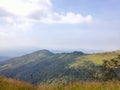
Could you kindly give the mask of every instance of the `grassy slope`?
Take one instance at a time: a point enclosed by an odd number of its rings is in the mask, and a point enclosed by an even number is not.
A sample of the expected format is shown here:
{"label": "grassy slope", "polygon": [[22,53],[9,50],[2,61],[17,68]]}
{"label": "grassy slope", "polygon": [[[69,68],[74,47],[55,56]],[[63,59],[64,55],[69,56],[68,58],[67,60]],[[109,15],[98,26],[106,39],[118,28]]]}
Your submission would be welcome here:
{"label": "grassy slope", "polygon": [[89,55],[76,58],[76,61],[68,66],[75,68],[79,66],[84,66],[84,61],[90,61],[94,63],[96,65],[101,65],[104,59],[105,60],[108,59],[106,60],[112,59],[116,57],[120,54],[120,50],[116,51],[110,52],[98,53],[97,53]]}
{"label": "grassy slope", "polygon": [[16,80],[0,76],[0,90],[120,90],[120,82],[116,81],[102,82],[73,82],[66,85],[63,84],[59,85],[55,84],[49,85],[40,85],[36,86],[29,83],[23,82]]}
{"label": "grassy slope", "polygon": [[71,83],[67,85],[42,85],[38,86],[38,90],[120,90],[120,82],[116,81],[110,82],[111,81],[107,82],[77,82]]}
{"label": "grassy slope", "polygon": [[36,90],[35,86],[32,85],[32,84],[24,82],[17,80],[16,80],[9,78],[9,79],[5,77],[1,76],[0,77],[0,90]]}

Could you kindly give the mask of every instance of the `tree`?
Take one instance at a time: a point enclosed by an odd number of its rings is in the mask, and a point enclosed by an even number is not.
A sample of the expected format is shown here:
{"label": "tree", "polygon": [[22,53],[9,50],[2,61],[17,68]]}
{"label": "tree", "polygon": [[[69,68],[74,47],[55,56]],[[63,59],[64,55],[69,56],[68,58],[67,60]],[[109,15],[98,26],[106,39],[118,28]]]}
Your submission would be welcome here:
{"label": "tree", "polygon": [[99,70],[94,73],[93,74],[93,78],[99,80],[104,81],[113,80],[114,79],[119,80],[120,78],[120,55],[117,56],[119,57],[112,59],[108,60],[104,60],[102,66],[100,66],[100,70]]}

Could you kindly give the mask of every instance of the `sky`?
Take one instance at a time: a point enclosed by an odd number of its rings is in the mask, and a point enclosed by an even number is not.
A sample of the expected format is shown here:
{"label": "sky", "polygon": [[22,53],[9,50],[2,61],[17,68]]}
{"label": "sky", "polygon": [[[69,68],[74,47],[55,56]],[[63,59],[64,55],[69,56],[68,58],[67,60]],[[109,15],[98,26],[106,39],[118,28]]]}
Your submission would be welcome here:
{"label": "sky", "polygon": [[59,50],[82,50],[80,49],[89,50],[96,50],[107,51],[116,50],[120,49],[120,0],[0,0],[0,51],[3,51],[15,49],[36,48],[42,49]]}

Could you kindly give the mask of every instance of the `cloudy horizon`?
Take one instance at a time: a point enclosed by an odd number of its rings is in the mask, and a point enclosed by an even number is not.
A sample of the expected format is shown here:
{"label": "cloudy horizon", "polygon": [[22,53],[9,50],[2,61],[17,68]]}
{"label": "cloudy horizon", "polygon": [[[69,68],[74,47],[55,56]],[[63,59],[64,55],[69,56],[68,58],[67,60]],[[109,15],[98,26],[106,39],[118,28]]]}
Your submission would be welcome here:
{"label": "cloudy horizon", "polygon": [[120,34],[119,36],[120,30],[120,9],[120,5],[119,7],[120,1],[118,0],[86,0],[75,0],[77,1],[71,0],[0,0],[0,49],[1,51],[5,51],[10,49],[29,48],[35,48],[59,50],[75,50],[79,49],[90,50],[98,50],[105,51],[116,50],[120,49]]}

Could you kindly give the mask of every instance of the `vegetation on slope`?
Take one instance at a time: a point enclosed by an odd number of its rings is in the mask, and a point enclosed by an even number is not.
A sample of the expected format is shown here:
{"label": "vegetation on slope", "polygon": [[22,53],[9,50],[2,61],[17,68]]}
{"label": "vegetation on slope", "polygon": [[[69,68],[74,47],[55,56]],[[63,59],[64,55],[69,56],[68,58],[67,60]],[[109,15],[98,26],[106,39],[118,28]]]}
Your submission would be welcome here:
{"label": "vegetation on slope", "polygon": [[16,80],[9,78],[9,79],[5,77],[1,76],[0,77],[0,90],[36,90],[36,87],[29,83],[24,82],[17,80]]}
{"label": "vegetation on slope", "polygon": [[29,83],[18,81],[20,80],[16,80],[14,79],[8,78],[1,76],[0,77],[0,90],[120,90],[120,83],[119,81],[115,81],[99,82],[94,82],[96,81],[88,82],[73,82],[66,84],[58,84],[60,85],[56,84],[53,84],[49,85],[45,84],[41,85],[33,85]]}
{"label": "vegetation on slope", "polygon": [[119,56],[113,59],[108,60],[104,60],[102,65],[100,66],[99,70],[95,71],[93,74],[93,78],[96,80],[102,81],[115,80],[119,80],[120,82],[120,55],[117,55]]}
{"label": "vegetation on slope", "polygon": [[111,81],[107,82],[78,82],[70,83],[66,85],[42,85],[38,86],[38,90],[120,90],[120,82],[116,81]]}
{"label": "vegetation on slope", "polygon": [[[32,61],[32,63],[30,63],[21,66],[21,65],[16,69],[11,69],[16,72],[17,72],[18,77],[19,75],[23,78],[23,75],[26,77],[29,75],[29,78],[27,78],[29,81],[33,81],[38,79],[38,81],[40,80],[43,82],[39,85],[33,85],[29,83],[18,81],[20,80],[13,79],[15,80],[8,78],[0,76],[0,90],[120,90],[120,56],[117,50],[117,52],[104,53],[88,55],[80,55],[82,54],[77,52],[71,53],[66,53],[54,55],[54,54],[47,52],[50,56],[46,55],[46,51],[44,51],[43,55],[38,58],[43,58],[40,60],[35,60],[35,63],[31,58],[30,62]],[[95,56],[93,55],[97,55],[98,57],[102,57],[101,59],[102,63],[99,64],[93,61],[85,59],[85,58],[92,57],[92,60]],[[15,74],[10,71],[9,70],[8,68],[7,73],[10,75],[9,73],[13,74],[13,75]],[[0,70],[4,70],[6,67],[2,66]],[[110,57],[108,58],[107,58],[103,60],[102,58],[108,56]],[[81,59],[78,60],[78,58],[83,58],[83,59],[79,60]],[[10,66],[8,64],[7,68],[12,66]],[[39,72],[39,68],[41,72],[42,71],[42,73]],[[29,57],[33,57],[32,58],[34,57],[30,55]],[[38,70],[38,72],[35,71],[33,70]],[[22,76],[21,75],[21,73],[24,73]],[[27,56],[23,57],[21,58],[27,58],[25,57]],[[33,71],[35,72],[31,73],[31,71]],[[23,72],[19,71],[22,70],[23,70]],[[42,75],[44,76],[41,77],[41,74]],[[12,60],[8,61],[11,62],[11,61]],[[16,64],[18,63],[16,62],[15,62]],[[35,64],[35,68],[34,66]]]}
{"label": "vegetation on slope", "polygon": [[109,60],[115,58],[119,55],[120,55],[120,50],[116,50],[118,51],[107,52],[101,53],[97,53],[84,56],[78,57],[77,56],[76,61],[70,64],[70,67],[77,67],[81,66],[81,63],[85,61],[89,61],[90,63],[90,61],[94,63],[96,65],[102,65],[102,64],[104,60]]}
{"label": "vegetation on slope", "polygon": [[53,53],[47,50],[39,50],[41,51],[34,52],[30,54],[19,57],[14,58],[7,61],[3,62],[0,63],[0,75],[4,75],[8,77],[15,78],[36,84],[41,83],[49,83],[47,84],[54,83],[67,83],[73,81],[81,80],[82,81],[89,81],[93,78],[91,78],[92,72],[97,71],[99,70],[101,65],[102,65],[103,60],[105,59],[109,60],[112,59],[120,54],[120,51],[109,52],[103,53],[89,54],[85,54],[81,52],[64,53],[56,54]]}
{"label": "vegetation on slope", "polygon": [[[71,70],[68,67],[69,64],[75,61],[75,58],[79,56],[79,57],[82,56],[87,55],[81,52],[65,53],[58,54],[54,54],[51,52],[47,50],[42,50],[40,51],[34,52],[34,53],[19,57],[0,63],[0,74],[8,77],[17,78],[21,80],[27,81],[33,83],[47,83],[45,82],[49,83],[58,81],[63,78],[67,80],[64,81],[68,81],[74,75],[69,75]],[[74,71],[73,69],[72,71]]]}

